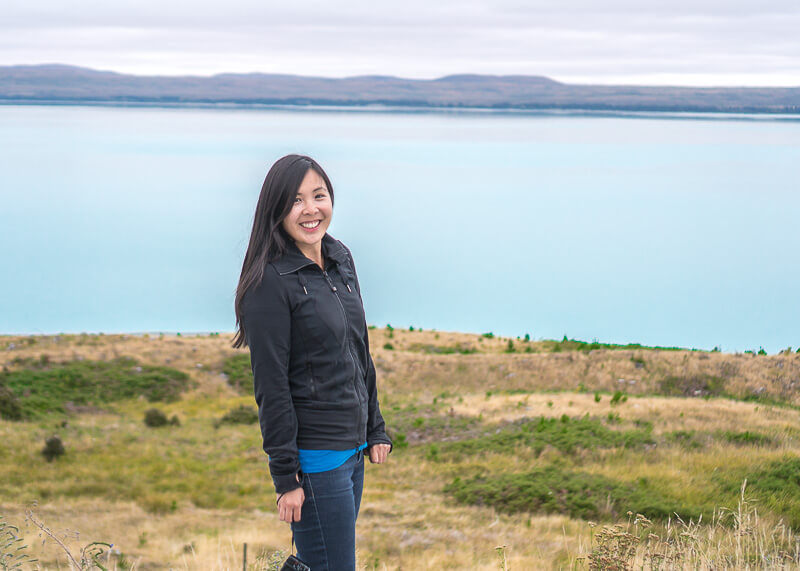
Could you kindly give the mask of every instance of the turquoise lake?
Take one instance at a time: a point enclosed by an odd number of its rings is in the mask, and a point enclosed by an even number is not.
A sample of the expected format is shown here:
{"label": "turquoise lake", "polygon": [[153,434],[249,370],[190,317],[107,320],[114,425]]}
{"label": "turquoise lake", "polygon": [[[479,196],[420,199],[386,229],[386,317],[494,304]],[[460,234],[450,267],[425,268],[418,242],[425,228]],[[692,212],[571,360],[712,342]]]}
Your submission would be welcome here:
{"label": "turquoise lake", "polygon": [[331,177],[336,198],[331,234],[352,247],[370,324],[545,338],[563,338],[738,351],[765,348],[770,354],[800,342],[800,117],[601,116],[536,113],[360,111],[307,109],[225,109],[0,105],[0,333],[121,332],[232,332],[234,294],[261,184],[272,161],[289,152],[314,155]]}

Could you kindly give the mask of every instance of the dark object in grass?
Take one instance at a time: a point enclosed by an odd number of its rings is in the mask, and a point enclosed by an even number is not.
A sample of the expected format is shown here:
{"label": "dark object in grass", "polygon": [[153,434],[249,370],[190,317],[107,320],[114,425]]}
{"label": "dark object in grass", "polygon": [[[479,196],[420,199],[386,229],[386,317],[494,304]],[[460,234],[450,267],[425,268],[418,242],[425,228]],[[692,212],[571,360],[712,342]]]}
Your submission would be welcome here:
{"label": "dark object in grass", "polygon": [[154,408],[148,409],[145,413],[144,423],[149,427],[153,428],[165,426],[170,423],[167,417],[161,410]]}
{"label": "dark object in grass", "polygon": [[259,421],[258,412],[253,406],[241,405],[239,407],[229,410],[220,420],[215,423],[215,428],[222,424],[254,424]]}
{"label": "dark object in grass", "polygon": [[56,459],[65,454],[65,449],[61,440],[59,437],[54,435],[46,439],[44,447],[41,452],[48,462],[51,462]]}

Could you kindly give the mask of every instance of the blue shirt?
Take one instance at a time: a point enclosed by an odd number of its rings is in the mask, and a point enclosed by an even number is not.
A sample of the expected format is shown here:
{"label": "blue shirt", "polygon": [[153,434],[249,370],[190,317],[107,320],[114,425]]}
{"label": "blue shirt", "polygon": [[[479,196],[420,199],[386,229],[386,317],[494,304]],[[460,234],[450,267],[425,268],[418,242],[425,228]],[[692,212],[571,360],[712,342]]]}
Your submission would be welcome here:
{"label": "blue shirt", "polygon": [[341,451],[333,450],[318,450],[298,449],[301,470],[305,473],[316,473],[335,469],[342,465],[353,455],[367,447],[366,442],[359,447],[354,449]]}

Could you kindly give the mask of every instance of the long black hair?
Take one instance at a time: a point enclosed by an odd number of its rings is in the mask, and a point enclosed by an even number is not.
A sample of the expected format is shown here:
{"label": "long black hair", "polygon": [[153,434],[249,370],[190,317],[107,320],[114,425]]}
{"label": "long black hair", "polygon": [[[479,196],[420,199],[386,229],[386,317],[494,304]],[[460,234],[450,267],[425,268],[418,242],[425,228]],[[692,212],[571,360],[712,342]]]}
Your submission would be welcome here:
{"label": "long black hair", "polygon": [[284,255],[288,250],[291,239],[283,228],[282,222],[290,212],[298,190],[309,169],[313,169],[325,182],[333,205],[333,188],[327,175],[319,164],[313,159],[305,155],[291,154],[278,159],[269,170],[264,180],[256,207],[251,235],[245,256],[235,297],[235,309],[237,329],[232,346],[236,348],[246,346],[245,332],[241,324],[241,303],[245,292],[261,283],[266,265]]}

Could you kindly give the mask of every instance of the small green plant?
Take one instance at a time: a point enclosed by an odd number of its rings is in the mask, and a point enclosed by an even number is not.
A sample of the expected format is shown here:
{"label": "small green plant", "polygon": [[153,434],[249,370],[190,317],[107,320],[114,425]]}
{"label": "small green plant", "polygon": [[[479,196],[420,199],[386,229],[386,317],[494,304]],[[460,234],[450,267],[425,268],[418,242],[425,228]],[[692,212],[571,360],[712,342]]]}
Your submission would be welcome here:
{"label": "small green plant", "polygon": [[167,417],[161,410],[154,408],[146,410],[144,421],[145,425],[152,428],[161,427],[168,425],[169,421]]}
{"label": "small green plant", "polygon": [[409,326],[409,332],[414,332],[414,328],[413,326]]}
{"label": "small green plant", "polygon": [[394,350],[394,347],[392,343],[391,343],[388,342],[383,345],[383,349],[386,350]]}
{"label": "small green plant", "polygon": [[56,434],[46,439],[44,447],[41,452],[49,463],[65,454],[65,449],[61,440]]}
{"label": "small green plant", "polygon": [[530,335],[527,333],[525,333],[524,338],[523,338],[526,343],[530,342]]}
{"label": "small green plant", "polygon": [[756,353],[759,355],[767,355],[767,353],[763,347],[760,347],[758,352]]}
{"label": "small green plant", "polygon": [[494,334],[491,332],[486,332],[488,333],[484,333],[480,336],[483,338],[491,339],[494,338]]}
{"label": "small green plant", "polygon": [[398,432],[392,437],[393,443],[393,447],[399,449],[403,448],[407,448],[409,444],[406,437],[405,433]]}
{"label": "small green plant", "polygon": [[627,401],[627,396],[621,391],[616,391],[611,398],[610,403],[612,405],[617,405],[623,403]]}
{"label": "small green plant", "polygon": [[509,339],[507,342],[507,345],[504,352],[507,353],[512,353],[516,352],[516,350],[514,346],[513,340]]}
{"label": "small green plant", "polygon": [[595,392],[594,397],[594,401],[597,403],[601,402],[601,398],[602,398],[599,392]]}

